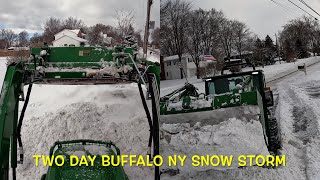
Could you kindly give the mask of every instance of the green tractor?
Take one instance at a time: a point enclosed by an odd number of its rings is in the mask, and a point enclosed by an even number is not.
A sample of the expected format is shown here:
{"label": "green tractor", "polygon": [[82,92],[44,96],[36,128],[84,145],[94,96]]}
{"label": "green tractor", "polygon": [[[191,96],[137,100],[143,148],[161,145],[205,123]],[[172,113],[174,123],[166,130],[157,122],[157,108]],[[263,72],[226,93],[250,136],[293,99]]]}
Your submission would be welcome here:
{"label": "green tractor", "polygon": [[[128,178],[123,169],[122,166],[111,166],[107,168],[103,167],[102,160],[102,154],[91,154],[95,152],[90,152],[90,147],[97,147],[101,146],[100,148],[105,150],[104,155],[115,156],[120,155],[120,149],[111,142],[107,142],[88,140],[76,140],[72,141],[56,142],[50,150],[49,157],[63,155],[66,159],[63,166],[60,167],[55,164],[49,168],[47,174],[44,174],[41,178],[41,180],[71,179],[92,179],[99,180],[108,179],[123,180],[127,180]],[[91,155],[89,156],[96,155],[95,166],[71,166],[70,157],[74,151],[78,152],[82,152],[86,156]]]}
{"label": "green tractor", "polygon": [[[160,114],[164,116],[169,115],[188,113],[210,111],[214,114],[213,110],[217,109],[253,105],[258,106],[260,110],[259,119],[262,125],[266,144],[270,153],[278,154],[281,147],[280,138],[280,133],[278,123],[276,119],[273,115],[273,95],[271,90],[266,85],[263,71],[254,69],[256,68],[250,63],[240,63],[242,64],[237,64],[226,66],[222,69],[220,76],[216,76],[203,79],[205,83],[205,93],[199,93],[197,88],[193,84],[186,83],[184,87],[178,89],[171,93],[160,98]],[[225,71],[232,68],[232,66],[242,66],[244,65],[249,65],[253,67],[253,71],[242,72],[238,72],[230,74],[224,74]]]}
{"label": "green tractor", "polygon": [[[121,47],[117,47],[113,49],[105,49],[93,47],[52,47],[44,46],[43,48],[31,48],[31,55],[29,59],[11,63],[8,65],[0,97],[0,180],[8,180],[10,176],[15,180],[17,165],[23,163],[24,154],[21,136],[21,129],[25,113],[29,100],[33,84],[56,84],[79,85],[95,85],[106,84],[129,83],[135,82],[137,83],[150,128],[150,133],[147,154],[151,156],[159,155],[159,129],[158,116],[160,64],[147,61],[148,60],[138,59],[132,48]],[[59,167],[53,166],[49,168],[47,173],[41,177],[43,180],[90,179],[94,180],[99,179],[128,179],[122,167],[104,167],[98,162],[92,167],[71,167],[67,166]],[[69,155],[65,153],[69,149],[84,149],[85,145],[93,145],[109,149],[105,155],[120,155],[120,151],[113,143],[106,140],[101,141],[83,140],[75,140],[64,142],[56,142],[50,151],[50,155],[63,155],[68,159]],[[159,167],[155,167],[155,179],[159,179]],[[19,116],[19,101],[25,101]],[[151,100],[152,109],[150,112],[146,100]],[[28,85],[28,90],[25,97],[24,90],[24,85]],[[147,89],[147,95],[143,92],[142,85],[145,85]],[[13,175],[9,175],[9,169],[11,165]],[[17,156],[19,150],[19,161]],[[87,154],[91,152],[84,151]]]}

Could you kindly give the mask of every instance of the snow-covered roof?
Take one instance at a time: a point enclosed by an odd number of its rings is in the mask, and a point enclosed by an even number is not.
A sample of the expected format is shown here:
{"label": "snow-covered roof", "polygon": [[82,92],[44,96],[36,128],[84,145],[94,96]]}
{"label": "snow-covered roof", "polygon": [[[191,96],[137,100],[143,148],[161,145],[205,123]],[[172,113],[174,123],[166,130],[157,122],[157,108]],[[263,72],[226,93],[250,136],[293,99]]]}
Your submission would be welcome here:
{"label": "snow-covered roof", "polygon": [[[172,55],[174,56],[169,56],[164,58],[164,61],[176,60],[180,57],[177,55]],[[182,58],[190,56],[189,54],[184,54],[183,53]]]}
{"label": "snow-covered roof", "polygon": [[73,29],[75,30],[71,30],[69,31],[76,33],[74,34],[79,34],[80,30],[81,29]]}
{"label": "snow-covered roof", "polygon": [[67,35],[63,35],[63,36],[53,41],[54,42],[66,36],[80,42],[87,42],[87,40],[79,37],[74,37]]}
{"label": "snow-covered roof", "polygon": [[55,36],[63,32],[68,31],[76,34],[77,36],[79,34],[80,30],[81,29],[76,29],[72,30],[68,29],[65,29],[55,34]]}

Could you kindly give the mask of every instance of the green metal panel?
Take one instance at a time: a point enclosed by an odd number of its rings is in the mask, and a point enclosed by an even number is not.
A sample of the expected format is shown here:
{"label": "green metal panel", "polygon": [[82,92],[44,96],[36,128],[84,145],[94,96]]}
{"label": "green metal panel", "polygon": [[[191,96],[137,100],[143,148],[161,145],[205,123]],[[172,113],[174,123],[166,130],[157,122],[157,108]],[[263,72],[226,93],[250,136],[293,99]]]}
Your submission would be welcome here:
{"label": "green metal panel", "polygon": [[[112,55],[113,51],[111,50],[104,49],[92,47],[56,47],[52,48],[49,48],[48,51],[49,55],[48,56],[47,62],[50,63],[55,62],[53,63],[66,62],[100,62],[101,60],[106,61],[112,61],[113,59]],[[41,48],[32,48],[31,51],[32,54],[40,54]]]}
{"label": "green metal panel", "polygon": [[158,63],[153,63],[153,67],[152,65],[148,70],[149,73],[152,73],[156,75],[158,89],[161,90],[159,89],[160,85],[160,64]]}
{"label": "green metal panel", "polygon": [[22,66],[20,63],[16,65],[10,65],[7,70],[1,92],[0,97],[0,162],[1,172],[0,177],[5,173],[3,168],[7,168],[9,165],[9,157],[10,141],[11,143],[11,167],[16,168],[17,166],[17,153],[16,155],[17,150],[16,131],[18,115],[18,106],[20,89],[22,81],[22,76],[21,72]]}
{"label": "green metal panel", "polygon": [[245,92],[241,93],[240,100],[241,105],[245,105],[243,104],[250,105],[257,105],[258,100],[257,99],[257,91],[253,91],[249,92]]}
{"label": "green metal panel", "polygon": [[[85,155],[97,156],[94,162],[94,166],[70,166],[70,157],[68,152],[72,151],[76,146],[81,147],[86,144],[87,145],[98,145],[106,147],[108,150],[105,155],[120,155],[120,150],[116,147],[117,154],[111,147],[115,147],[112,142],[107,142],[87,140],[72,140],[74,141],[59,142],[55,143],[55,145],[51,148],[50,152],[50,156],[53,155],[57,156],[58,155],[62,155],[66,157],[65,162],[63,166],[59,167],[55,165],[49,168],[45,180],[108,180],[106,179],[115,180],[126,180],[128,179],[124,171],[122,166],[102,166],[102,159],[101,155],[91,154],[85,150]],[[53,151],[57,144],[58,148],[53,154]]]}

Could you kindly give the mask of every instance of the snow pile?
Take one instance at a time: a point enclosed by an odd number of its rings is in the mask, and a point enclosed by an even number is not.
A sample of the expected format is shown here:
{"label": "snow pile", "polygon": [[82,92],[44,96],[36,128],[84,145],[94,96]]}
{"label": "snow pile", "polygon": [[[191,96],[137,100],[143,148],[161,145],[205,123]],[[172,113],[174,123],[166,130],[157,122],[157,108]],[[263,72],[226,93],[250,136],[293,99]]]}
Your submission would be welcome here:
{"label": "snow pile", "polygon": [[[155,49],[153,50],[148,48],[147,51],[147,56],[146,60],[153,62],[157,62],[160,63],[160,51],[159,49]],[[140,48],[138,53],[140,58],[144,57],[143,56],[143,48]]]}
{"label": "snow pile", "polygon": [[151,55],[147,56],[147,60],[153,62],[160,62],[160,61],[159,57],[153,55],[149,56]]}
{"label": "snow pile", "polygon": [[0,89],[2,89],[3,82],[6,72],[7,68],[6,63],[7,62],[6,57],[0,57]]}
{"label": "snow pile", "polygon": [[291,157],[303,161],[304,173],[307,179],[316,180],[320,178],[320,156],[319,152],[320,148],[320,140],[319,135],[320,129],[319,124],[320,114],[319,110],[320,106],[319,96],[320,82],[319,76],[320,72],[320,65],[316,65],[308,69],[308,73],[306,77],[302,71],[299,75],[290,78],[283,82],[279,83],[278,87],[280,99],[279,99],[281,110],[280,116],[281,118],[283,135],[283,144],[289,144],[289,148],[295,149],[298,156]]}
{"label": "snow pile", "polygon": [[[47,167],[36,167],[33,156],[35,154],[41,154],[48,155],[50,148],[55,141],[59,141],[79,139],[89,139],[114,142],[120,149],[122,154],[128,154],[145,155],[147,152],[147,146],[149,134],[149,128],[136,83],[127,85],[110,85],[88,86],[71,86],[49,85],[34,85],[29,104],[26,113],[24,123],[22,127],[22,140],[24,145],[25,155],[25,161],[23,165],[19,165],[17,171],[17,179],[31,180],[38,179],[47,171]],[[153,179],[154,173],[153,168],[147,167],[133,167],[125,166],[124,169],[130,179]]]}
{"label": "snow pile", "polygon": [[[179,124],[163,124],[161,128],[162,138],[160,147],[164,156],[173,155],[188,155],[184,167],[178,166],[180,173],[189,173],[195,171],[204,171],[212,169],[238,168],[238,163],[232,163],[231,167],[192,167],[191,158],[194,155],[232,155],[235,157],[245,154],[258,154],[265,155],[269,154],[264,141],[262,127],[259,121],[253,120],[249,121],[243,121],[235,118],[231,118],[217,125],[210,125],[202,126],[201,123],[196,123],[192,128],[189,123]],[[165,166],[161,168],[169,168]]]}
{"label": "snow pile", "polygon": [[[204,99],[199,99],[195,97],[191,97],[190,108],[193,109],[199,109],[204,108],[211,107],[212,103],[212,99],[208,100]],[[184,109],[183,106],[183,102],[181,99],[180,101],[174,102],[169,101],[167,106],[169,111],[173,109],[176,110],[180,110]]]}
{"label": "snow pile", "polygon": [[79,68],[81,67],[73,68],[61,68],[51,67],[43,68],[43,71],[46,72],[85,72],[88,77],[95,76],[102,76],[105,74],[111,75],[117,77],[119,77],[119,73],[126,74],[133,69],[132,67],[128,65],[124,65],[119,67],[117,67],[116,63],[112,62],[101,62],[100,61],[102,69],[84,68]]}
{"label": "snow pile", "polygon": [[191,107],[194,109],[199,109],[204,108],[211,107],[212,103],[212,99],[207,100],[205,99],[195,99],[191,101]]}

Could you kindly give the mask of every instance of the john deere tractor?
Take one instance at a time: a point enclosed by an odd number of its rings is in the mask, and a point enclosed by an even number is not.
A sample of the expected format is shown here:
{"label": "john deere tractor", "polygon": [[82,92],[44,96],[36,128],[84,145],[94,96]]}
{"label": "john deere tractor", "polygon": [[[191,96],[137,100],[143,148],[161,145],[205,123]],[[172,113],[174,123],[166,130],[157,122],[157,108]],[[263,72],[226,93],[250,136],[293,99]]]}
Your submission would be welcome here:
{"label": "john deere tractor", "polygon": [[[242,63],[240,64],[235,64],[224,67],[221,72],[221,75],[207,78],[204,79],[205,85],[205,93],[199,93],[197,88],[193,85],[188,83],[181,88],[176,90],[160,99],[160,113],[164,116],[168,115],[189,113],[198,112],[211,111],[213,117],[215,112],[211,110],[234,107],[251,105],[255,105],[259,107],[260,111],[259,119],[262,125],[265,138],[265,141],[269,151],[276,154],[281,147],[278,123],[272,112],[273,104],[273,98],[272,91],[266,85],[263,71],[254,69],[256,68],[250,63]],[[242,66],[247,65],[254,67],[252,71],[242,72],[234,72],[231,74],[225,74],[226,70],[232,69],[232,66]]]}
{"label": "john deere tractor", "polygon": [[[159,129],[158,125],[159,81],[160,64],[138,59],[132,48],[118,47],[111,49],[105,49],[93,47],[52,47],[44,46],[43,48],[31,48],[31,55],[29,59],[11,63],[8,65],[0,97],[0,179],[3,180],[16,179],[16,169],[18,164],[22,164],[24,156],[21,129],[33,84],[57,84],[80,85],[96,85],[105,84],[128,83],[134,82],[138,83],[139,90],[150,128],[150,135],[147,152],[149,155],[154,156],[159,154]],[[43,180],[82,179],[90,180],[101,179],[128,179],[122,167],[104,167],[98,162],[92,167],[78,167],[78,168],[66,166],[61,167],[53,166],[49,168],[47,173],[42,176]],[[70,154],[66,153],[69,149],[82,150],[87,154],[91,152],[85,151],[85,147],[92,145],[108,149],[105,155],[119,155],[120,151],[113,143],[108,140],[94,141],[86,139],[61,142],[56,142],[50,151],[50,155],[64,155],[68,160]],[[25,101],[22,110],[19,116],[19,101]],[[155,167],[155,179],[159,179],[159,168]],[[151,100],[152,108],[150,113],[146,100]],[[147,95],[143,92],[142,85],[147,86]],[[24,87],[28,84],[28,89],[25,96]],[[12,168],[11,173],[9,176],[9,168]],[[19,150],[19,160],[17,156]]]}

